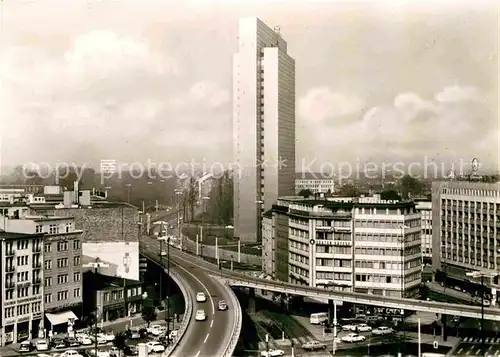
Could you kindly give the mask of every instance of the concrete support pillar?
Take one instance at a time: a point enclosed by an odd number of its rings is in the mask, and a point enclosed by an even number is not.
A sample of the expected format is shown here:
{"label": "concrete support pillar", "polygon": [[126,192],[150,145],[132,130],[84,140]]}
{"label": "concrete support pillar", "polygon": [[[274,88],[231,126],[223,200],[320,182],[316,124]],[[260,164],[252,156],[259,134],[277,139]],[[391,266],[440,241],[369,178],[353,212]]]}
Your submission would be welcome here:
{"label": "concrete support pillar", "polygon": [[256,309],[255,303],[256,305],[255,298],[255,289],[253,288],[249,288],[248,303],[248,312],[251,313],[255,313]]}
{"label": "concrete support pillar", "polygon": [[442,328],[441,332],[443,341],[447,341],[447,325],[446,327],[447,319],[447,315],[443,314],[441,314],[441,322]]}
{"label": "concrete support pillar", "polygon": [[33,336],[33,321],[31,318],[28,323],[28,339],[31,340],[38,337],[39,336]]}

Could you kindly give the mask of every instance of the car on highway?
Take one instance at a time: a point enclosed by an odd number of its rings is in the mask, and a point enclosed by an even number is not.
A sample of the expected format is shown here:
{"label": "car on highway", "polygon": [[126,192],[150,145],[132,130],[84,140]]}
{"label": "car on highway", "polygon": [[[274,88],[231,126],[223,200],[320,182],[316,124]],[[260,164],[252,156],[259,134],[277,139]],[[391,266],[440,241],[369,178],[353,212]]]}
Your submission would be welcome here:
{"label": "car on highway", "polygon": [[205,311],[201,309],[199,310],[197,310],[196,313],[195,320],[198,321],[205,321],[207,317]]}
{"label": "car on highway", "polygon": [[196,296],[196,301],[199,302],[204,302],[206,301],[206,297],[205,293],[201,292],[198,292]]}
{"label": "car on highway", "polygon": [[35,347],[37,351],[45,351],[49,350],[50,347],[48,342],[46,341],[48,340],[41,339],[39,340],[37,340],[35,344]]}
{"label": "car on highway", "polygon": [[366,337],[355,333],[350,333],[347,335],[342,337],[341,340],[343,342],[352,343],[357,342],[361,342],[366,340]]}
{"label": "car on highway", "polygon": [[218,310],[223,311],[228,309],[228,306],[225,300],[220,300],[218,303]]}
{"label": "car on highway", "polygon": [[318,341],[310,341],[302,345],[302,349],[310,351],[325,349],[326,349],[327,346],[324,344]]}
{"label": "car on highway", "polygon": [[356,331],[359,332],[368,332],[372,330],[372,328],[366,324],[360,324],[356,326]]}
{"label": "car on highway", "polygon": [[342,328],[343,331],[356,331],[357,325],[353,324],[345,324],[347,325],[343,325]]}
{"label": "car on highway", "polygon": [[284,356],[285,352],[283,350],[275,349],[270,349],[267,351],[262,351],[261,354],[262,357],[271,357]]}
{"label": "car on highway", "polygon": [[157,341],[151,341],[147,343],[146,344],[148,351],[148,353],[161,353],[165,351],[165,347],[159,342]]}
{"label": "car on highway", "polygon": [[372,334],[375,335],[386,335],[391,334],[394,332],[392,328],[384,326],[380,326],[372,331]]}

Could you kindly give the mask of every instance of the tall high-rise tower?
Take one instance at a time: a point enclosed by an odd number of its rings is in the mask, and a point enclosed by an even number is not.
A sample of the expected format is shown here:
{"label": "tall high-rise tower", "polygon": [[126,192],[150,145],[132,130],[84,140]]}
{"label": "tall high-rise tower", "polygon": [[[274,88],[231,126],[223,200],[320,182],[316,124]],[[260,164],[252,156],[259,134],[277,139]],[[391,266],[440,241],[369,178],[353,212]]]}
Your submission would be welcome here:
{"label": "tall high-rise tower", "polygon": [[295,163],[295,61],[287,53],[287,43],[280,35],[278,26],[272,29],[257,18],[246,18],[239,21],[238,53],[234,54],[233,73],[233,110],[234,160],[240,170],[234,170],[234,235],[245,242],[256,242],[261,234],[261,214],[275,204],[278,196],[294,195]]}

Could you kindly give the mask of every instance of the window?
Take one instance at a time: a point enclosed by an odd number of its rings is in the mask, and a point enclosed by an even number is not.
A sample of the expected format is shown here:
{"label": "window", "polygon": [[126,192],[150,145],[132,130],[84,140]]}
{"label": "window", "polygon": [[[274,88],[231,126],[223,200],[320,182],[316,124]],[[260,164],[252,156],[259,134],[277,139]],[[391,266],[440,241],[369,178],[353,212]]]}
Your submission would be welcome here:
{"label": "window", "polygon": [[36,225],[35,230],[36,233],[40,233],[43,232],[43,226],[41,225]]}
{"label": "window", "polygon": [[74,261],[73,265],[75,266],[77,266],[81,265],[81,263],[80,256],[76,256],[74,257]]}
{"label": "window", "polygon": [[18,256],[17,259],[17,266],[21,266],[28,265],[28,256]]}
{"label": "window", "polygon": [[66,284],[68,281],[68,274],[60,274],[62,275],[58,275],[57,280],[58,278],[58,284]]}
{"label": "window", "polygon": [[36,285],[32,286],[32,295],[39,295],[40,293],[40,285]]}
{"label": "window", "polygon": [[50,253],[52,250],[52,243],[45,243],[44,246],[44,252],[46,253]]}
{"label": "window", "polygon": [[57,243],[57,251],[67,251],[68,249],[68,242],[66,241],[60,241],[58,242]]}
{"label": "window", "polygon": [[18,288],[17,291],[17,297],[20,298],[27,297],[29,295],[29,291],[27,287],[25,288]]}
{"label": "window", "polygon": [[44,285],[45,287],[49,287],[52,286],[52,277],[45,277],[44,281]]}
{"label": "window", "polygon": [[6,291],[5,296],[6,300],[12,300],[14,297],[14,289],[10,289]]}
{"label": "window", "polygon": [[50,224],[49,227],[49,234],[55,234],[59,233],[59,229],[58,225],[54,224]]}
{"label": "window", "polygon": [[65,228],[65,232],[67,233],[71,232],[72,224],[70,223],[66,223]]}
{"label": "window", "polygon": [[51,293],[47,293],[46,295],[45,293],[44,302],[47,304],[52,302],[52,295]]}
{"label": "window", "polygon": [[74,275],[74,281],[77,282],[81,280],[81,276],[80,272],[75,272]]}
{"label": "window", "polygon": [[75,239],[74,241],[73,239],[73,249],[76,250],[80,249],[80,241]]}
{"label": "window", "polygon": [[57,267],[60,268],[68,267],[68,258],[61,258],[57,259]]}
{"label": "window", "polygon": [[74,291],[74,298],[79,298],[80,296],[80,288],[75,288]]}
{"label": "window", "polygon": [[57,300],[60,301],[67,300],[68,298],[68,291],[66,290],[64,291],[59,291],[57,294]]}
{"label": "window", "polygon": [[41,311],[41,303],[39,302],[34,302],[36,303],[32,303],[32,311],[33,313],[37,313]]}
{"label": "window", "polygon": [[52,269],[52,260],[45,260],[44,264],[44,268],[45,270],[49,270]]}
{"label": "window", "polygon": [[109,301],[109,292],[108,294],[107,292],[103,294],[103,301],[105,302]]}

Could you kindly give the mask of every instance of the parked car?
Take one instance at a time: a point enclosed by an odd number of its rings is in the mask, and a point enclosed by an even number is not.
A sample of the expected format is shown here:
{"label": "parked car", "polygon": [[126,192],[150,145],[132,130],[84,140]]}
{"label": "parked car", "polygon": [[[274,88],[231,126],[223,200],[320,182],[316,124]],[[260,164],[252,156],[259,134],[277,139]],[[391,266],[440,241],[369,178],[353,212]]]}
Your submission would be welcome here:
{"label": "parked car", "polygon": [[84,334],[81,334],[77,336],[77,340],[79,341],[81,345],[86,346],[92,345],[93,343],[92,339],[88,335]]}
{"label": "parked car", "polygon": [[154,324],[147,328],[147,332],[152,335],[157,337],[165,333],[166,329],[166,327],[162,325]]}
{"label": "parked car", "polygon": [[205,321],[207,317],[205,311],[201,309],[199,310],[197,310],[196,313],[195,320],[198,321]]}
{"label": "parked car", "polygon": [[148,353],[160,353],[165,351],[165,347],[160,343],[157,341],[151,341],[146,344],[147,345]]}
{"label": "parked car", "polygon": [[107,342],[113,342],[115,340],[115,336],[113,332],[111,331],[109,331],[104,333],[104,337],[105,337]]}
{"label": "parked car", "polygon": [[67,348],[68,346],[67,347],[65,340],[62,338],[57,336],[53,338],[51,342],[52,346],[57,349]]}
{"label": "parked car", "polygon": [[78,347],[80,346],[80,342],[76,338],[72,337],[67,337],[64,339],[66,346],[71,347]]}
{"label": "parked car", "polygon": [[[106,338],[106,335],[103,333],[98,333],[97,336],[97,343],[100,344],[106,344],[108,342]],[[96,336],[92,337],[95,338],[95,337]]]}
{"label": "parked car", "polygon": [[353,324],[345,324],[347,325],[343,325],[342,328],[343,331],[356,331],[357,325]]}
{"label": "parked car", "polygon": [[114,346],[110,348],[109,352],[111,357],[120,357],[120,350],[116,347]]}
{"label": "parked car", "polygon": [[64,352],[59,356],[62,357],[83,357],[78,351],[74,350],[68,350]]}
{"label": "parked car", "polygon": [[386,335],[391,334],[394,332],[393,329],[385,326],[381,326],[378,328],[373,330],[372,333],[372,334],[377,335]]}
{"label": "parked car", "polygon": [[130,337],[127,337],[133,340],[142,338],[139,328],[132,328],[128,331],[127,335]]}
{"label": "parked car", "polygon": [[324,344],[318,341],[311,341],[302,345],[302,349],[312,351],[317,350],[326,349],[327,346]]}
{"label": "parked car", "polygon": [[368,332],[372,330],[372,328],[366,324],[359,324],[358,326],[357,324],[356,331],[361,332]]}
{"label": "parked car", "polygon": [[218,303],[218,310],[223,311],[228,309],[228,306],[225,300],[220,300]]}
{"label": "parked car", "polygon": [[19,347],[19,352],[23,353],[30,352],[33,350],[33,346],[31,342],[29,341],[22,341]]}
{"label": "parked car", "polygon": [[365,336],[360,335],[355,333],[351,333],[341,338],[341,341],[349,343],[360,342],[364,341],[366,339]]}
{"label": "parked car", "polygon": [[196,296],[196,301],[199,302],[205,302],[206,300],[206,298],[205,293],[201,292],[198,292]]}
{"label": "parked car", "polygon": [[45,351],[49,350],[50,347],[48,341],[44,339],[41,339],[36,341],[35,347],[37,351]]}
{"label": "parked car", "polygon": [[275,349],[270,349],[267,351],[262,351],[261,354],[262,357],[271,357],[284,356],[285,352],[283,350]]}
{"label": "parked car", "polygon": [[126,356],[134,356],[138,355],[138,349],[136,345],[126,345],[123,351]]}

